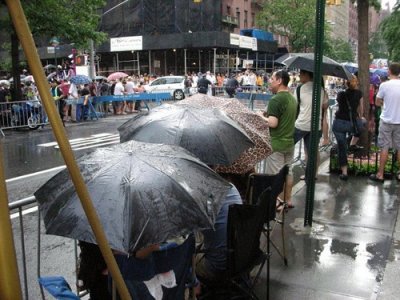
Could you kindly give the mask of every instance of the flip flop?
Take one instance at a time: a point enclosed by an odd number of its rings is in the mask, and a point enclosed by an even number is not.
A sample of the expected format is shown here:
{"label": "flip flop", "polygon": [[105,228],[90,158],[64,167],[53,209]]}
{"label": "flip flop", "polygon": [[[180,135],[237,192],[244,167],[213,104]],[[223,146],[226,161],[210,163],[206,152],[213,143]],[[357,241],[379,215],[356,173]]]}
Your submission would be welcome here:
{"label": "flip flop", "polygon": [[384,183],[384,179],[382,178],[378,178],[376,174],[371,174],[369,177],[370,180],[380,183]]}

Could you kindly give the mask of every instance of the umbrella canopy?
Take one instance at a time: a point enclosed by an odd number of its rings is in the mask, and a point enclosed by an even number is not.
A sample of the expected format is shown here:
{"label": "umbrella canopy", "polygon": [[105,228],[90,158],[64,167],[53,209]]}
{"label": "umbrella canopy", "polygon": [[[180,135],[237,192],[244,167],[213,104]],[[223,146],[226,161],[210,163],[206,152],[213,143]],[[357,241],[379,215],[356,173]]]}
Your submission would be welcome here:
{"label": "umbrella canopy", "polygon": [[6,86],[10,86],[10,81],[8,80],[0,80],[0,85]]}
{"label": "umbrella canopy", "polygon": [[353,74],[357,72],[358,70],[358,65],[357,63],[349,62],[344,62],[346,63],[342,63],[342,64],[349,72]]}
{"label": "umbrella canopy", "polygon": [[[106,148],[100,148],[78,159],[78,163],[97,213],[100,219],[111,248],[129,253],[151,244],[163,242],[170,238],[186,234],[198,230],[212,227],[226,193],[231,188],[230,184],[183,148],[172,145],[150,144],[132,141]],[[39,208],[42,215],[47,233],[95,243],[95,238],[87,219],[67,170],[65,169],[53,177],[35,192],[35,196],[39,203]]]}
{"label": "umbrella canopy", "polygon": [[370,69],[370,73],[371,71],[374,75],[378,75],[380,78],[384,77],[388,77],[388,69]]}
{"label": "umbrella canopy", "polygon": [[109,81],[116,80],[121,78],[128,77],[129,75],[123,72],[116,72],[111,74],[107,77],[108,82]]}
{"label": "umbrella canopy", "polygon": [[57,66],[52,64],[47,64],[49,65],[44,66],[44,69],[48,70],[51,69],[57,69]]}
{"label": "umbrella canopy", "polygon": [[217,172],[239,174],[244,174],[254,169],[255,165],[260,161],[264,159],[272,153],[272,149],[270,140],[269,127],[263,119],[245,106],[239,100],[215,97],[202,94],[196,94],[179,102],[177,105],[188,105],[196,107],[203,107],[218,108],[225,112],[228,116],[239,124],[245,131],[255,144],[254,146],[249,148],[241,154],[237,160],[231,166],[219,166],[216,168]]}
{"label": "umbrella canopy", "polygon": [[88,76],[84,75],[75,75],[70,78],[70,82],[76,85],[83,84],[88,84],[92,82],[92,81]]}
{"label": "umbrella canopy", "polygon": [[118,128],[121,142],[132,140],[154,143],[160,143],[174,145],[178,145],[186,149],[199,158],[208,165],[230,165],[238,158],[243,151],[254,145],[250,138],[241,127],[228,117],[221,111],[217,109],[203,108],[198,108],[165,104],[152,110],[146,115],[138,115],[129,120]]}
{"label": "umbrella canopy", "polygon": [[370,84],[377,85],[379,85],[381,82],[381,80],[379,76],[377,75],[379,74],[374,73],[370,73],[369,76],[370,80]]}
{"label": "umbrella canopy", "polygon": [[[310,72],[314,72],[314,53],[298,53],[294,54],[282,61],[282,64],[286,65],[289,69],[302,69]],[[351,79],[352,75],[344,66],[334,60],[327,57],[323,55],[322,66],[322,75],[328,75],[342,78],[347,79]]]}
{"label": "umbrella canopy", "polygon": [[28,82],[35,82],[34,77],[31,75],[29,75],[27,76],[22,79],[21,80],[21,81]]}
{"label": "umbrella canopy", "polygon": [[107,77],[99,75],[98,75],[93,78],[96,80],[107,80]]}

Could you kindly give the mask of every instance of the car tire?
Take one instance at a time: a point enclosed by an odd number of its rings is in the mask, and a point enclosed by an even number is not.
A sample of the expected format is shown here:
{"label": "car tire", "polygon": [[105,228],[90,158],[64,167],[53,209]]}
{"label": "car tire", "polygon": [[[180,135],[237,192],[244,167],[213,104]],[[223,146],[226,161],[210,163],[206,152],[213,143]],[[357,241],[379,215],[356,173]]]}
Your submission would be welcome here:
{"label": "car tire", "polygon": [[174,99],[177,100],[183,100],[185,97],[185,95],[183,91],[181,90],[176,90],[174,93]]}

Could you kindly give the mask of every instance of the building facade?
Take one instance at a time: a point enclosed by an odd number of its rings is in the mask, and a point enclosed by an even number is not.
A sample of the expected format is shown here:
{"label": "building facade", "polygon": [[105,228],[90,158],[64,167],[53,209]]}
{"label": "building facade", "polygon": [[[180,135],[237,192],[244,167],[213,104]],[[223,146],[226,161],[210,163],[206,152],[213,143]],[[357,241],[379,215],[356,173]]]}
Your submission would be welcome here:
{"label": "building facade", "polygon": [[[278,44],[272,39],[267,40],[262,38],[240,35],[241,29],[254,27],[257,9],[261,8],[260,1],[250,0],[204,0],[197,2],[190,0],[132,0],[111,11],[120,1],[110,0],[103,10],[100,30],[109,33],[110,40],[102,45],[96,47],[98,74],[104,74],[117,70],[129,73],[153,73],[159,75],[210,71],[216,73],[224,73],[234,69],[249,67],[256,69],[264,69],[270,67]],[[118,40],[123,47],[115,46]]]}

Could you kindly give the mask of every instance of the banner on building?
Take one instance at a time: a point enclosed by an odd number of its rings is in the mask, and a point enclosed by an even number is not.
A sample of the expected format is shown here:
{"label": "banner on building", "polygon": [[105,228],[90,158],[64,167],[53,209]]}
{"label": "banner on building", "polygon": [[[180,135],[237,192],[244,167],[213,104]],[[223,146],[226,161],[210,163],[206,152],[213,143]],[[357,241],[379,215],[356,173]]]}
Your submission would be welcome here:
{"label": "banner on building", "polygon": [[123,37],[111,38],[110,41],[110,51],[113,52],[124,51],[143,50],[143,37],[141,36],[131,36],[127,37]]}

